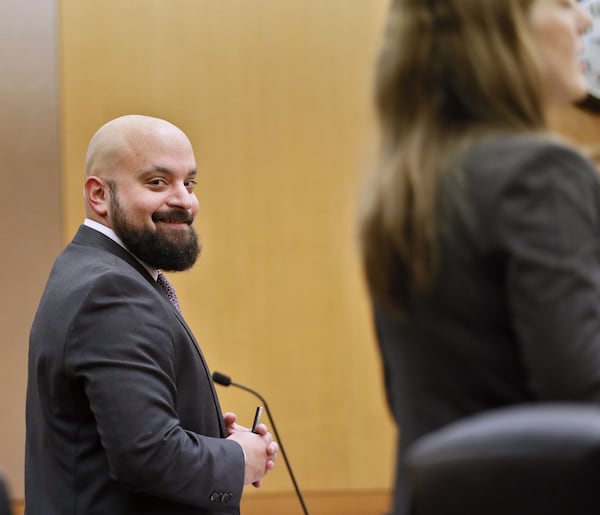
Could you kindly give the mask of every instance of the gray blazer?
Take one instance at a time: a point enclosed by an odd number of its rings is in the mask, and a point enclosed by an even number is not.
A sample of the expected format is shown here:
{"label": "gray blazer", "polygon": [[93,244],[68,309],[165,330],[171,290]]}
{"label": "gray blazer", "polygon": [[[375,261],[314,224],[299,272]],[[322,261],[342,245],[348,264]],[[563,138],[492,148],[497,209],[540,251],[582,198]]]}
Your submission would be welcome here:
{"label": "gray blazer", "polygon": [[75,237],[58,258],[52,270],[31,329],[26,416],[26,448],[25,481],[26,509],[28,515],[239,514],[245,466],[243,452],[238,444],[226,439],[222,413],[206,362],[187,324],[142,265],[123,248],[106,236],[82,225]]}
{"label": "gray blazer", "polygon": [[[399,461],[400,473],[403,450],[420,436],[466,416],[493,408],[540,400],[600,402],[600,181],[591,163],[581,155],[559,143],[536,137],[511,136],[490,138],[467,152],[439,184],[439,271],[430,297],[416,302],[410,314],[400,318],[375,305],[375,319],[384,367],[388,400],[400,430]],[[398,481],[398,498],[403,485]]]}

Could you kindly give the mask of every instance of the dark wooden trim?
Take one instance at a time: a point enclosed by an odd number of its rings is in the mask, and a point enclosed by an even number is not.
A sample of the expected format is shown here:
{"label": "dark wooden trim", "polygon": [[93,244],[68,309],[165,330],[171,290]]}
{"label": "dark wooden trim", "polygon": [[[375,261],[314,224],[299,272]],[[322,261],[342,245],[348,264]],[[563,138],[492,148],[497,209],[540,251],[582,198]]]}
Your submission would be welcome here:
{"label": "dark wooden trim", "polygon": [[[312,492],[302,493],[307,509],[311,515],[383,515],[389,511],[390,499],[390,493],[386,490],[361,491],[346,491]],[[302,515],[302,508],[294,492],[286,493],[263,493],[258,491],[245,494],[242,502],[241,511],[243,515]],[[13,505],[13,515],[24,515],[24,502],[16,501]]]}

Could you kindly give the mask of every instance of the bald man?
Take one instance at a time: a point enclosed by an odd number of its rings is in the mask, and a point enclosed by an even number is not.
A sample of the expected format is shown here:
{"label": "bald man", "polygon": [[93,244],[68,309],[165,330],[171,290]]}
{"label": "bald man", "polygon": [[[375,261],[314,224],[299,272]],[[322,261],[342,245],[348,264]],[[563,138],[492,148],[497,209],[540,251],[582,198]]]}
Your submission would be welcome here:
{"label": "bald man", "polygon": [[235,423],[235,414],[222,413],[207,364],[169,289],[160,285],[162,271],[183,271],[193,266],[202,248],[192,224],[198,211],[195,158],[190,141],[180,129],[165,120],[132,114],[105,123],[92,138],[86,157],[84,190],[86,218],[72,241],[55,261],[31,329],[26,416],[27,423],[25,481],[27,515],[189,515],[238,513],[244,484],[257,485],[276,460],[277,445],[263,424],[256,435]]}

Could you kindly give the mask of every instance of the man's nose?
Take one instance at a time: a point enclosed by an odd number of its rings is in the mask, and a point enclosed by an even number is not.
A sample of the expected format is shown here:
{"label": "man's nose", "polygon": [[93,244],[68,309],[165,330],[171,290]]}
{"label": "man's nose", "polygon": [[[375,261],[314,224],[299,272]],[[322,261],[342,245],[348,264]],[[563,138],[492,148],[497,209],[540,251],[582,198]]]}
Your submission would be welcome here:
{"label": "man's nose", "polygon": [[178,207],[187,210],[191,210],[197,202],[197,200],[194,193],[188,190],[187,186],[183,183],[173,184],[169,197],[168,196],[167,200],[168,205],[172,207]]}

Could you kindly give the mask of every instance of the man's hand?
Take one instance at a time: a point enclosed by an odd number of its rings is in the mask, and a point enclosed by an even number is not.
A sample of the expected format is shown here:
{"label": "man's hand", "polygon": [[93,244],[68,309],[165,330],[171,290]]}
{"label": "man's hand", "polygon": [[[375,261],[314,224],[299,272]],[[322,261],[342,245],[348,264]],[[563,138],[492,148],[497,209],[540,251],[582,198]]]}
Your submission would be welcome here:
{"label": "man's hand", "polygon": [[224,414],[224,420],[229,440],[230,439],[235,441],[243,448],[246,460],[244,484],[253,484],[256,488],[260,488],[262,479],[268,471],[272,470],[278,455],[278,444],[274,442],[271,434],[265,424],[259,424],[256,429],[256,433],[252,433],[249,429],[236,423],[237,418],[235,414],[229,412]]}

